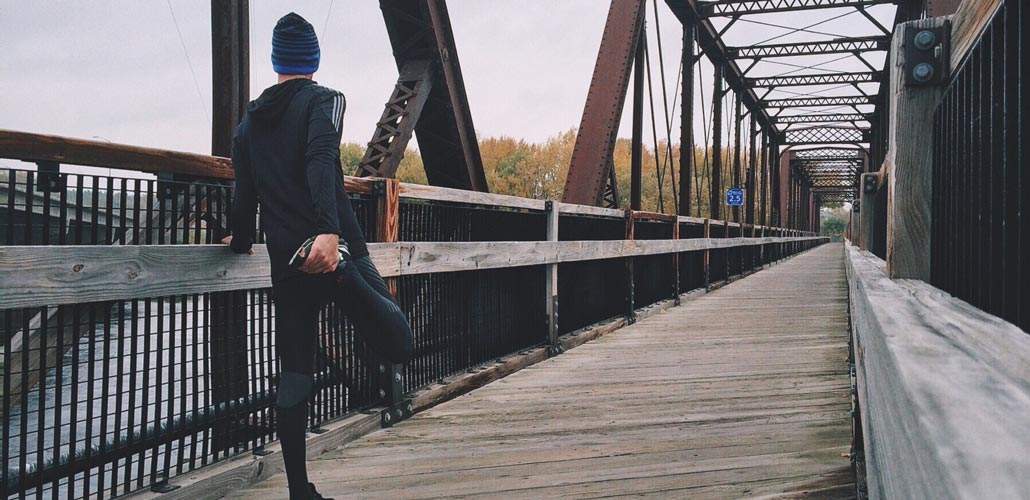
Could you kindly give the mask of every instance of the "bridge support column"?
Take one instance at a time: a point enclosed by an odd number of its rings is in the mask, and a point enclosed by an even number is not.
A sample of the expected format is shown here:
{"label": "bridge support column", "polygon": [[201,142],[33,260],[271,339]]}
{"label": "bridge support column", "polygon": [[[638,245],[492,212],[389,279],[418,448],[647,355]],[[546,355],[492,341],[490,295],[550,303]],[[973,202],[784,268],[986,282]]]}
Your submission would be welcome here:
{"label": "bridge support column", "polygon": [[[703,253],[703,262],[705,286],[706,291],[711,289],[711,275],[710,271],[711,251],[706,249]],[[707,239],[711,238],[711,220],[706,218],[704,221],[703,232],[703,237]]]}
{"label": "bridge support column", "polygon": [[[551,356],[561,353],[561,345],[558,340],[559,333],[558,326],[558,264],[548,264],[545,268],[545,306],[549,348],[548,352]],[[548,200],[545,204],[547,222],[546,233],[547,241],[558,241],[559,210],[557,204]]]}
{"label": "bridge support column", "polygon": [[[886,253],[887,269],[891,278],[906,278],[930,281],[933,141],[933,114],[943,93],[943,86],[939,84],[918,85],[909,82],[907,58],[919,56],[918,51],[911,47],[916,33],[950,27],[949,21],[943,17],[903,23],[897,27],[892,43],[890,70],[888,142],[890,146],[884,166],[887,176],[888,200],[887,204]],[[934,45],[942,51],[939,74],[950,74],[947,65],[950,29],[935,32],[938,38]],[[862,211],[872,207],[863,204]]]}
{"label": "bridge support column", "polygon": [[[632,256],[625,259],[626,277],[626,310],[625,314],[628,324],[635,323],[636,319],[635,306],[635,289],[634,266],[635,260]],[[635,239],[635,220],[632,210],[625,210],[625,240],[631,240]]]}
{"label": "bridge support column", "polygon": [[[403,379],[403,365],[392,363],[380,358],[377,368],[379,375],[379,391],[386,407],[381,413],[381,423],[385,428],[411,416],[412,412],[412,402],[404,390]],[[399,240],[399,181],[395,179],[378,179],[373,189],[376,211],[376,224],[375,239],[379,242],[395,242]],[[384,278],[391,295],[396,299],[398,295],[398,277]]]}

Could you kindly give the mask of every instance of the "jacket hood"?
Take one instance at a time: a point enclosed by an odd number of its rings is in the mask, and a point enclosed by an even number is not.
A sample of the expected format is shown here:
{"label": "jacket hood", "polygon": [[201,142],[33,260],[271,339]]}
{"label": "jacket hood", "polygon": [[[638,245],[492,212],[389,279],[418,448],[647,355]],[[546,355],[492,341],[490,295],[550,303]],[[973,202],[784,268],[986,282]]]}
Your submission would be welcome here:
{"label": "jacket hood", "polygon": [[268,121],[277,119],[285,112],[293,98],[299,91],[309,85],[315,85],[314,80],[304,78],[291,79],[268,88],[256,99],[248,104],[248,112],[255,120]]}

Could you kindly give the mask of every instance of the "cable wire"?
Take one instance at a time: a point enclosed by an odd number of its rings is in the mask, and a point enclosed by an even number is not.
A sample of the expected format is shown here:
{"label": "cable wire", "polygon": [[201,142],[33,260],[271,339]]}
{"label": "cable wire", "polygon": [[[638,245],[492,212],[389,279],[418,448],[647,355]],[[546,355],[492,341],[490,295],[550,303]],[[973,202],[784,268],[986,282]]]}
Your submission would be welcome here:
{"label": "cable wire", "polygon": [[206,106],[204,97],[201,90],[197,76],[192,63],[182,34],[170,0],[166,0],[169,11],[176,31],[190,72],[199,98],[201,102],[201,108],[210,125],[211,122],[211,117]]}

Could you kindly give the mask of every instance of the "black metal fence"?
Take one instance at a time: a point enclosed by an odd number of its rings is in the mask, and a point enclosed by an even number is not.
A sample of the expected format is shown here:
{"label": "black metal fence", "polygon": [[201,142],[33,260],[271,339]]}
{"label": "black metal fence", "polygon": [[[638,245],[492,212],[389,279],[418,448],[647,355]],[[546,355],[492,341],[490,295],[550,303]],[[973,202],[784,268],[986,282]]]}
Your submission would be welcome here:
{"label": "black metal fence", "polygon": [[1013,322],[1025,330],[1030,330],[1030,276],[1026,262],[1029,252],[1030,218],[1026,213],[1030,196],[1027,184],[1028,170],[1024,154],[1025,140],[1023,121],[1026,105],[1026,34],[1028,5],[1021,0],[1008,0],[991,20],[985,31],[955,73],[934,117],[934,159],[931,269],[933,284],[978,307]]}
{"label": "black metal fence", "polygon": [[[275,308],[268,288],[5,310],[0,311],[3,369],[0,436],[0,483],[4,498],[101,498],[162,485],[169,478],[241,453],[256,451],[275,438],[274,390],[278,375],[275,341]],[[233,192],[226,184],[0,169],[0,242],[5,245],[109,245],[214,243],[221,236]],[[522,267],[406,276],[397,279],[399,301],[412,322],[417,350],[405,369],[404,390],[411,391],[486,362],[548,341],[544,294],[545,266]],[[712,249],[710,271],[705,268],[704,252],[564,263],[558,265],[561,334],[676,296],[676,292],[700,288],[812,245],[775,243],[751,250]],[[372,358],[338,307],[331,303],[321,312],[316,390],[309,411],[311,428],[359,410],[384,403]],[[544,211],[404,198],[400,205],[400,241],[537,241],[547,239]],[[559,240],[624,239],[627,233],[627,218],[564,214],[559,222]],[[677,223],[681,238],[704,237],[702,224],[634,219],[636,238],[670,238]],[[351,196],[369,241],[376,241],[376,194]]]}

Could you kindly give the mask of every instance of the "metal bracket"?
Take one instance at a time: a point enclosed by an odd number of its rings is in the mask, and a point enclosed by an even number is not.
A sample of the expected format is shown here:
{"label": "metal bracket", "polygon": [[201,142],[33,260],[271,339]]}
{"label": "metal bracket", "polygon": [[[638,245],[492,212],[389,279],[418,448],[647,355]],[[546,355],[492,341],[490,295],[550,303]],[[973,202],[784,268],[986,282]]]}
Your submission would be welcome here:
{"label": "metal bracket", "polygon": [[909,25],[904,28],[904,77],[906,86],[932,86],[945,84],[950,72],[949,66],[950,54],[950,40],[951,26],[949,21],[942,26],[932,27],[925,27]]}
{"label": "metal bracket", "polygon": [[547,346],[547,353],[549,357],[557,356],[565,351],[564,346],[560,342],[556,342]]}
{"label": "metal bracket", "polygon": [[410,418],[413,414],[413,403],[411,399],[406,399],[383,409],[380,413],[381,421],[380,420],[381,427],[386,428],[391,427],[399,422]]}

